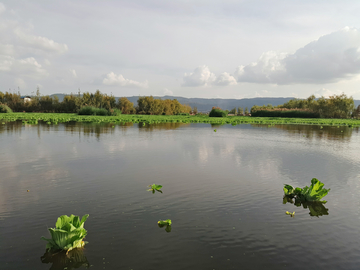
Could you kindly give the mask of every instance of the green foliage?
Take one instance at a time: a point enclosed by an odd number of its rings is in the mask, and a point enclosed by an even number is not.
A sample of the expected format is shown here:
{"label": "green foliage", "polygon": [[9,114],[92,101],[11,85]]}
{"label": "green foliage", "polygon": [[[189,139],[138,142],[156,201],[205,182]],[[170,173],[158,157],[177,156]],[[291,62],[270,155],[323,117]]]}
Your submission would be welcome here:
{"label": "green foliage", "polygon": [[296,118],[319,118],[319,114],[311,111],[305,110],[296,110],[286,109],[276,110],[278,109],[269,110],[259,109],[254,106],[251,110],[251,116],[254,117],[275,117]]}
{"label": "green foliage", "polygon": [[49,230],[51,235],[51,239],[47,239],[43,237],[41,239],[48,241],[47,246],[46,244],[46,249],[59,250],[65,250],[68,252],[73,249],[82,247],[86,244],[83,240],[87,233],[87,232],[84,228],[84,223],[87,219],[89,215],[88,214],[83,216],[81,220],[80,220],[79,216],[71,215],[70,216],[64,215],[58,218],[56,223],[55,228],[49,228]]}
{"label": "green foliage", "polygon": [[171,225],[172,223],[170,219],[166,219],[168,220],[162,220],[158,221],[158,226],[161,228],[165,227],[165,231],[167,232],[171,232]]}
{"label": "green foliage", "polygon": [[155,191],[157,191],[161,193],[163,192],[161,191],[162,185],[159,185],[153,184],[148,186],[151,188],[147,190],[149,191],[153,191],[152,192],[154,195]]}
{"label": "green foliage", "polygon": [[212,109],[209,114],[209,117],[226,117],[227,115],[226,111],[222,110],[219,108],[212,108]]}
{"label": "green foliage", "polygon": [[285,184],[283,189],[285,194],[285,196],[293,197],[301,202],[310,202],[317,201],[325,203],[327,201],[320,201],[320,199],[326,196],[330,190],[331,189],[325,189],[323,188],[324,184],[319,181],[318,179],[314,178],[311,181],[311,183],[310,187],[306,186],[303,188],[298,188],[298,187],[294,189],[292,186]]}
{"label": "green foliage", "polygon": [[110,116],[106,117],[90,115],[83,115],[64,113],[13,113],[11,114],[0,114],[0,120],[10,122],[18,120],[24,121],[30,123],[35,124],[39,121],[55,123],[64,122],[75,122],[110,123],[116,124],[125,123],[142,123],[146,124],[159,123],[206,123],[211,124],[213,128],[226,124],[238,125],[239,124],[271,125],[280,124],[282,125],[287,124],[310,125],[326,126],[355,127],[360,127],[360,120],[354,119],[331,119],[295,118],[278,118],[256,117],[233,116],[220,118],[214,117],[212,118],[207,115],[185,116],[171,115],[136,115],[122,114],[118,116]]}
{"label": "green foliage", "polygon": [[170,219],[165,219],[167,220],[162,220],[158,221],[158,224],[163,226],[167,225],[171,225],[172,223]]}
{"label": "green foliage", "polygon": [[112,114],[107,110],[103,108],[98,108],[89,106],[85,106],[80,109],[78,113],[80,115],[97,115],[104,116]]}
{"label": "green foliage", "polygon": [[0,103],[0,113],[11,113],[13,112],[7,105],[3,104]]}
{"label": "green foliage", "polygon": [[[305,118],[309,117],[316,118],[314,117],[329,118],[349,118],[354,115],[355,108],[354,101],[352,97],[348,97],[344,94],[330,96],[329,98],[321,97],[316,99],[314,95],[311,96],[306,99],[293,99],[281,105],[274,107],[270,105],[266,106],[253,106],[251,109],[251,113],[253,116],[256,111],[256,116],[261,117],[265,116],[270,117],[300,117]],[[280,113],[281,109],[285,109],[285,113]],[[311,113],[315,115],[311,117]]]}

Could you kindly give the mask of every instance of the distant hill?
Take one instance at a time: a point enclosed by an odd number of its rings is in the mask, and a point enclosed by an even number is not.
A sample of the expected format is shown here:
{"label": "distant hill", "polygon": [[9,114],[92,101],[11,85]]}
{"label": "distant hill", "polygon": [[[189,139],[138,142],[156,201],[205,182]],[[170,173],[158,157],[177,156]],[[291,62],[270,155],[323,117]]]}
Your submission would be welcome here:
{"label": "distant hill", "polygon": [[[154,98],[163,99],[176,99],[182,104],[186,104],[192,107],[197,107],[199,112],[206,112],[210,111],[212,107],[217,106],[225,110],[230,110],[234,108],[242,107],[244,110],[246,106],[250,110],[252,106],[256,105],[259,106],[270,104],[274,106],[280,105],[294,98],[290,97],[283,98],[261,97],[254,98],[236,99],[217,99],[195,98],[186,98],[182,97],[170,96],[158,97],[154,96]],[[127,97],[129,101],[133,102],[136,107],[137,101],[140,96],[133,96]],[[65,95],[63,94],[54,94],[53,96],[58,96],[60,102],[62,101]],[[360,100],[354,100],[355,106],[360,105]],[[117,100],[120,97],[116,97]]]}

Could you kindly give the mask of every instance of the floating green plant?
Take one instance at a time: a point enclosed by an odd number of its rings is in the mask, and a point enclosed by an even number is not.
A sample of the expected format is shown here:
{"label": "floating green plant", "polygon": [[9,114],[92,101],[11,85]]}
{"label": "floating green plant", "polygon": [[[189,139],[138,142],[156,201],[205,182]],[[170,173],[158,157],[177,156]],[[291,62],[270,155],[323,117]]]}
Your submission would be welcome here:
{"label": "floating green plant", "polygon": [[286,215],[291,215],[289,216],[294,217],[295,213],[295,211],[291,213],[292,212],[286,211],[286,213],[285,211]]}
{"label": "floating green plant", "polygon": [[324,203],[327,201],[320,201],[320,199],[326,196],[330,190],[331,189],[327,189],[323,188],[324,184],[319,181],[318,179],[314,178],[311,180],[311,184],[310,187],[306,186],[303,188],[298,188],[300,187],[295,188],[290,185],[285,184],[283,189],[286,197],[287,196],[294,199],[303,202],[312,202],[316,201]]}
{"label": "floating green plant", "polygon": [[56,250],[63,250],[67,251],[67,253],[73,249],[82,247],[88,242],[84,242],[83,240],[87,234],[87,232],[84,228],[84,223],[89,216],[88,214],[83,216],[81,220],[79,216],[71,215],[70,216],[64,215],[60,216],[57,220],[56,225],[55,223],[56,228],[48,228],[51,235],[51,240],[44,237],[40,238],[49,242],[47,244],[45,249]]}
{"label": "floating green plant", "polygon": [[158,221],[158,226],[161,228],[165,227],[165,231],[167,232],[171,232],[171,225],[172,223],[170,219],[165,219],[167,220],[162,220]]}
{"label": "floating green plant", "polygon": [[152,191],[153,195],[155,192],[156,191],[161,192],[162,194],[161,187],[162,189],[162,185],[159,185],[153,184],[148,186],[151,188],[146,191]]}

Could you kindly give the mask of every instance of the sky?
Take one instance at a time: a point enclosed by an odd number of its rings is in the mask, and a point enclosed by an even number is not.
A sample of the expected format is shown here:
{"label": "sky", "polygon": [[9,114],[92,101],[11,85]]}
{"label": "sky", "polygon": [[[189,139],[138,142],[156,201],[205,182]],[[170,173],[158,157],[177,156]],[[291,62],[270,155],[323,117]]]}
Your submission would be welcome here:
{"label": "sky", "polygon": [[318,97],[344,93],[360,100],[360,0],[216,0],[210,1],[206,0],[60,0],[0,0],[0,71],[1,91],[19,92],[23,95],[32,95],[38,87],[42,95],[61,93],[95,92],[96,90],[119,97],[145,95],[162,96],[167,95],[204,98],[230,98],[235,99],[259,97],[290,97],[305,98],[313,94]]}

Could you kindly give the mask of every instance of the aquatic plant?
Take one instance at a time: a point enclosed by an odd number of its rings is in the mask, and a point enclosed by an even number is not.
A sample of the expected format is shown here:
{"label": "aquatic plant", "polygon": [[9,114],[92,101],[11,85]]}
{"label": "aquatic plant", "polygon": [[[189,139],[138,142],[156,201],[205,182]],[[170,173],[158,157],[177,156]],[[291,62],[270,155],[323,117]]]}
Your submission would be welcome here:
{"label": "aquatic plant", "polygon": [[292,212],[286,211],[286,213],[285,211],[286,215],[291,215],[289,216],[294,217],[295,213],[295,211],[291,213]]}
{"label": "aquatic plant", "polygon": [[158,221],[158,226],[161,228],[165,227],[165,231],[167,232],[171,232],[171,225],[172,223],[170,219],[165,219],[167,220],[162,220]]}
{"label": "aquatic plant", "polygon": [[163,185],[159,185],[153,184],[148,186],[151,188],[146,191],[152,191],[152,193],[156,193],[154,192],[157,191],[161,193],[163,192],[161,190],[162,186]]}
{"label": "aquatic plant", "polygon": [[83,247],[87,242],[82,241],[87,234],[87,232],[84,228],[84,223],[89,216],[88,214],[83,216],[81,220],[79,216],[71,215],[70,216],[64,215],[60,216],[57,220],[56,225],[55,223],[56,228],[48,228],[51,235],[51,240],[44,237],[40,238],[49,242],[47,244],[45,249],[56,250],[65,250],[68,252],[73,249]]}
{"label": "aquatic plant", "polygon": [[185,116],[179,115],[137,115],[123,114],[116,116],[109,116],[105,117],[97,115],[80,115],[72,113],[0,113],[0,121],[7,122],[11,122],[19,120],[24,121],[31,121],[32,124],[36,124],[38,121],[55,123],[58,122],[62,123],[71,122],[112,123],[116,122],[149,124],[150,123],[208,123],[213,125],[232,124],[262,124],[266,125],[283,124],[319,125],[319,126],[349,126],[356,127],[360,126],[360,119],[339,119],[303,118],[292,118],[256,117],[234,116],[218,118],[216,117],[209,117],[206,115]]}
{"label": "aquatic plant", "polygon": [[320,201],[320,199],[326,196],[330,190],[331,189],[327,189],[323,188],[324,184],[319,181],[318,179],[314,178],[311,180],[311,184],[310,187],[306,186],[303,188],[298,188],[298,187],[294,189],[292,186],[285,184],[283,189],[286,197],[287,196],[293,198],[302,202],[306,202],[304,201],[310,202],[317,201],[325,203],[327,201]]}

